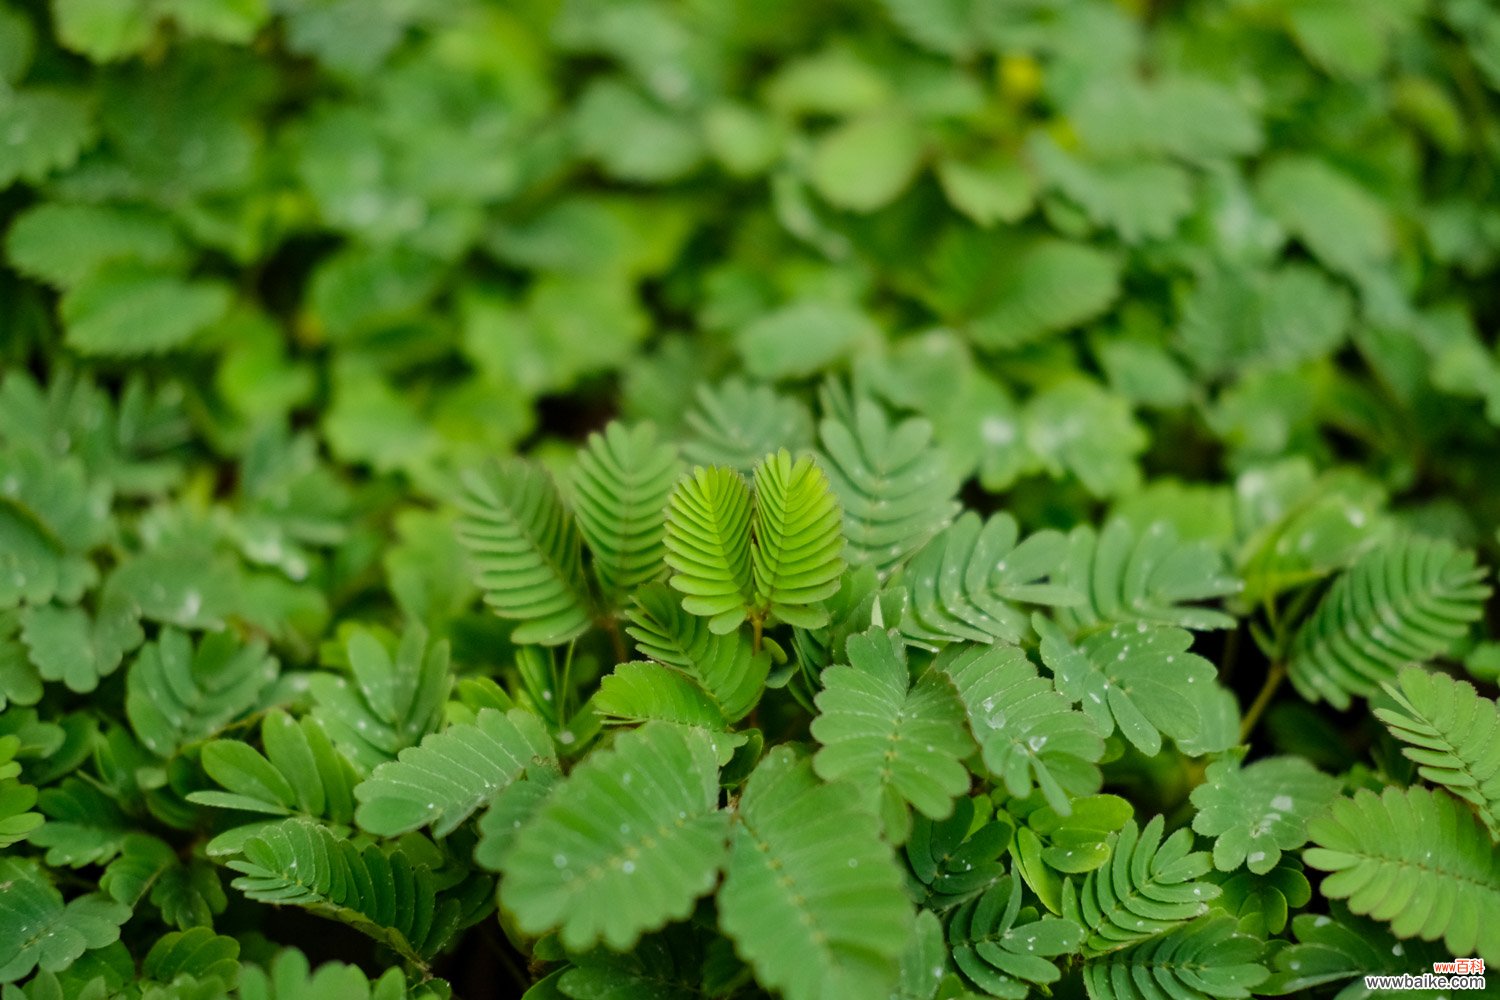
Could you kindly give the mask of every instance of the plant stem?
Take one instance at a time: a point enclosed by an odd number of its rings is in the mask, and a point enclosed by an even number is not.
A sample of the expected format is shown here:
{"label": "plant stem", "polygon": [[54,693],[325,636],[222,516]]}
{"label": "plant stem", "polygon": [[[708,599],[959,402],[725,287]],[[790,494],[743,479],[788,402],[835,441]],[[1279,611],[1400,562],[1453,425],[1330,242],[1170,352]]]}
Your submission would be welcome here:
{"label": "plant stem", "polygon": [[763,621],[760,617],[752,615],[751,617],[753,642],[752,649],[754,653],[759,653],[762,647],[763,627]]}
{"label": "plant stem", "polygon": [[1253,731],[1260,718],[1270,703],[1286,676],[1286,667],[1280,659],[1270,663],[1263,686],[1243,718],[1240,730],[1240,742],[1245,742]]}
{"label": "plant stem", "polygon": [[628,653],[622,632],[617,618],[611,616],[604,619],[603,623],[612,645],[612,649],[616,664],[625,662],[628,658]]}

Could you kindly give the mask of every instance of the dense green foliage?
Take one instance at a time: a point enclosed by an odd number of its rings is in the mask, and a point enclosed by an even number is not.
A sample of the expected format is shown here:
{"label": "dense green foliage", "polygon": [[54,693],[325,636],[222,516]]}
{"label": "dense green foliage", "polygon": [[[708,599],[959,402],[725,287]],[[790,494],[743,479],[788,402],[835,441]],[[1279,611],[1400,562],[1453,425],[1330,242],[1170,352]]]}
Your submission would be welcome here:
{"label": "dense green foliage", "polygon": [[5,1000],[399,1000],[406,998],[920,1000],[1045,995],[1110,1000],[1364,995],[1360,973],[1421,973],[1450,956],[1500,961],[1500,650],[1491,597],[1500,521],[1500,8],[1475,0],[0,0],[0,992]]}

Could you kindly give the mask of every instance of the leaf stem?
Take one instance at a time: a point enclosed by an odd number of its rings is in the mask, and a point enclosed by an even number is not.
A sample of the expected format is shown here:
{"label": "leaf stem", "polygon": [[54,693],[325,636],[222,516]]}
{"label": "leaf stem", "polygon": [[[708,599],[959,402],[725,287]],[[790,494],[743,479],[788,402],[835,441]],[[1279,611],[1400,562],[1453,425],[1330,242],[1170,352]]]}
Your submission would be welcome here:
{"label": "leaf stem", "polygon": [[1286,668],[1283,662],[1278,659],[1270,663],[1263,686],[1243,718],[1240,730],[1240,742],[1245,742],[1254,730],[1256,725],[1270,703],[1286,676]]}
{"label": "leaf stem", "polygon": [[751,615],[752,631],[752,651],[757,654],[762,650],[763,628],[763,619],[755,615]]}

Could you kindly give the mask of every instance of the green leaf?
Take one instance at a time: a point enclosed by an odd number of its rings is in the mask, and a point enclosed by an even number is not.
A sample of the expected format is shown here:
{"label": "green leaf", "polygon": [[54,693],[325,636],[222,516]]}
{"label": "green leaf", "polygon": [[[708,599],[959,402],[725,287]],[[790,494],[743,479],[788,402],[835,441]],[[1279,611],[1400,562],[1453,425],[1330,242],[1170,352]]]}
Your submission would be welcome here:
{"label": "green leaf", "polygon": [[1147,435],[1135,420],[1127,402],[1091,380],[1071,375],[1031,399],[1023,416],[1026,445],[1053,477],[1074,476],[1090,494],[1100,498],[1129,493],[1138,487],[1141,476],[1135,459],[1148,445]]}
{"label": "green leaf", "polygon": [[55,786],[42,789],[38,797],[39,809],[48,819],[44,825],[32,831],[29,839],[32,844],[46,849],[45,861],[50,866],[80,867],[107,862],[118,853],[131,827],[130,822],[115,799],[95,784],[70,776]]}
{"label": "green leaf", "polygon": [[947,157],[937,164],[936,173],[949,203],[979,226],[988,227],[1000,223],[1014,223],[1021,219],[1032,207],[1035,194],[1035,180],[1015,159],[1001,158],[987,159],[971,162]]}
{"label": "green leaf", "polygon": [[960,761],[974,749],[965,727],[963,709],[943,675],[929,671],[912,687],[903,644],[896,635],[877,628],[848,639],[848,666],[832,666],[822,673],[823,689],[815,699],[819,712],[810,730],[822,746],[813,759],[815,772],[826,781],[845,779],[862,791],[867,807],[881,817],[886,838],[893,843],[905,842],[910,824],[908,805],[935,820],[950,814],[954,799],[969,788],[969,773]]}
{"label": "green leaf", "polygon": [[1374,708],[1374,713],[1398,740],[1406,744],[1402,753],[1418,764],[1421,776],[1473,804],[1494,838],[1500,839],[1500,710],[1495,701],[1480,696],[1472,685],[1441,674],[1408,667],[1399,674],[1399,688],[1387,682],[1385,689],[1400,709]]}
{"label": "green leaf", "polygon": [[1084,983],[1091,1000],[1157,1000],[1162,996],[1183,1000],[1243,1000],[1270,975],[1262,960],[1263,941],[1238,931],[1232,918],[1209,918],[1131,948],[1087,961],[1083,970]]}
{"label": "green leaf", "polygon": [[1394,255],[1394,237],[1385,207],[1376,197],[1343,172],[1315,156],[1285,156],[1271,162],[1258,176],[1258,192],[1275,219],[1308,247],[1309,251],[1330,269],[1356,278]]}
{"label": "green leaf", "polygon": [[911,874],[908,885],[919,905],[925,909],[941,912],[975,898],[1007,874],[1001,859],[1009,847],[1014,830],[1013,822],[1002,812],[993,820],[976,824],[975,800],[962,796],[955,801],[951,816],[935,822],[920,814],[914,815],[911,833],[903,848]]}
{"label": "green leaf", "polygon": [[1204,658],[1187,651],[1192,644],[1192,635],[1181,629],[1137,623],[1134,627],[1116,625],[1107,631],[1091,633],[1074,645],[1057,626],[1038,614],[1033,624],[1041,639],[1041,658],[1053,674],[1058,691],[1082,708],[1106,737],[1118,727],[1124,737],[1148,756],[1161,752],[1163,734],[1178,742],[1195,738],[1203,726],[1191,690],[1192,685],[1215,685],[1218,670]]}
{"label": "green leaf", "polygon": [[602,679],[598,691],[591,702],[595,710],[602,715],[625,723],[641,723],[653,719],[712,730],[722,731],[728,728],[724,715],[711,695],[691,676],[677,669],[650,662],[625,662],[617,665],[612,673]]}
{"label": "green leaf", "polygon": [[759,379],[774,380],[805,378],[831,367],[851,353],[870,349],[881,341],[880,331],[865,313],[854,307],[837,301],[810,298],[792,303],[758,317],[735,333],[735,342],[748,373]]}
{"label": "green leaf", "polygon": [[1230,376],[1254,366],[1285,368],[1302,361],[1328,356],[1342,343],[1352,318],[1352,300],[1347,292],[1317,270],[1306,265],[1288,264],[1271,271],[1217,268],[1204,275],[1183,299],[1177,335],[1182,348],[1200,372],[1212,376]]}
{"label": "green leaf", "polygon": [[66,968],[87,951],[104,947],[118,940],[121,926],[132,915],[129,907],[96,894],[84,895],[65,903],[61,894],[48,883],[35,864],[12,858],[0,858],[0,882],[6,889],[0,896],[0,983],[16,983],[37,968],[47,972],[58,972]]}
{"label": "green leaf", "polygon": [[222,988],[232,988],[238,983],[240,943],[232,937],[216,934],[209,928],[196,928],[191,930],[169,933],[158,940],[146,955],[142,970],[146,977],[161,983],[173,983],[181,976],[189,976],[197,980],[216,979]]}
{"label": "green leaf", "polygon": [[97,62],[113,61],[140,52],[150,40],[155,20],[149,7],[139,0],[52,0],[52,8],[59,38],[65,46],[86,55]]}
{"label": "green leaf", "polygon": [[813,422],[805,407],[793,397],[779,395],[770,386],[754,385],[734,377],[715,386],[699,385],[696,391],[696,404],[687,414],[685,423],[691,435],[684,445],[684,454],[692,462],[703,466],[726,465],[748,474],[763,457],[781,447],[800,448],[811,443]]}
{"label": "green leaf", "polygon": [[21,771],[20,765],[13,760],[21,742],[17,735],[0,736],[0,848],[8,848],[34,834],[44,821],[44,816],[31,810],[38,798],[37,788],[16,780]]}
{"label": "green leaf", "polygon": [[46,605],[29,607],[21,613],[21,637],[41,678],[46,681],[61,681],[71,690],[82,693],[93,691],[102,680],[117,669],[125,653],[144,638],[134,607],[124,603],[122,588],[106,588],[104,600],[96,616],[92,618],[82,609]]}
{"label": "green leaf", "polygon": [[659,440],[655,427],[646,423],[631,427],[612,421],[601,434],[590,434],[587,447],[580,452],[570,480],[578,526],[590,553],[592,569],[602,588],[618,608],[630,592],[662,575],[665,555],[663,512],[682,470],[675,446]]}
{"label": "green leaf", "polygon": [[1336,799],[1329,813],[1310,821],[1307,833],[1313,845],[1303,853],[1307,865],[1330,873],[1319,887],[1325,898],[1346,900],[1350,911],[1388,923],[1397,937],[1442,940],[1451,956],[1478,954],[1488,962],[1500,961],[1500,926],[1492,917],[1500,908],[1500,858],[1483,824],[1455,798],[1440,790],[1386,788],[1379,796],[1367,789],[1357,790],[1352,798]]}
{"label": "green leaf", "polygon": [[1351,696],[1368,697],[1397,677],[1397,671],[1407,665],[1425,662],[1452,649],[1481,615],[1491,588],[1483,582],[1487,571],[1476,566],[1474,554],[1443,539],[1407,536],[1365,553],[1337,579],[1293,637],[1287,675],[1301,695],[1311,701],[1325,700],[1341,710],[1350,706]]}
{"label": "green leaf", "polygon": [[1112,254],[1089,246],[1047,237],[1004,248],[979,245],[956,252],[990,254],[1000,250],[1006,256],[985,266],[994,269],[979,294],[968,330],[977,347],[1006,350],[1044,339],[1047,335],[1081,325],[1106,310],[1119,294],[1119,262]]}
{"label": "green leaf", "polygon": [[77,285],[107,263],[122,261],[168,265],[182,262],[184,247],[168,220],[155,213],[110,206],[44,202],[19,213],[6,236],[5,247],[11,264],[19,271],[64,289]]}
{"label": "green leaf", "polygon": [[859,792],[846,784],[824,785],[816,780],[810,762],[797,759],[788,747],[774,749],[753,772],[740,800],[729,861],[717,899],[720,925],[765,987],[782,992],[789,1000],[884,996],[896,985],[900,959],[911,935],[912,911],[900,888],[901,877],[888,848],[878,840],[878,821],[861,807]]}
{"label": "green leaf", "polygon": [[941,653],[932,667],[947,674],[958,692],[987,771],[1004,785],[1012,796],[1022,797],[1039,787],[1050,805],[1062,815],[1069,815],[1071,798],[1096,791],[1101,780],[1096,764],[1103,756],[1104,744],[1092,720],[1078,711],[1042,677],[1018,647],[998,644],[984,647],[950,647]]}
{"label": "green leaf", "polygon": [[836,127],[817,141],[813,149],[809,170],[810,181],[819,194],[835,207],[861,212],[871,212],[891,202],[910,184],[920,165],[924,150],[924,135],[915,121],[900,112],[882,111],[852,119]]}
{"label": "green leaf", "polygon": [[752,501],[749,486],[736,471],[724,467],[698,468],[682,479],[672,493],[667,512],[666,533],[667,564],[672,568],[671,586],[684,595],[682,608],[692,614],[710,618],[709,628],[716,634],[728,634],[745,619],[753,602],[751,548]]}
{"label": "green leaf", "polygon": [[1264,758],[1242,768],[1239,756],[1233,754],[1208,765],[1204,783],[1193,790],[1191,800],[1198,811],[1192,822],[1195,833],[1216,838],[1213,853],[1215,865],[1220,871],[1232,871],[1244,862],[1254,874],[1266,874],[1278,865],[1283,851],[1291,851],[1305,844],[1308,818],[1324,810],[1340,790],[1337,780],[1320,772],[1304,759],[1293,757]]}
{"label": "green leaf", "polygon": [[1022,887],[1020,881],[1004,876],[978,898],[963,904],[950,918],[946,932],[953,960],[966,979],[991,996],[1021,1000],[1031,994],[1031,983],[1043,987],[1061,979],[1061,971],[1051,959],[1076,953],[1084,941],[1085,930],[1074,921],[1048,916],[1021,922]]}
{"label": "green leaf", "polygon": [[[1274,973],[1256,992],[1268,996],[1298,995],[1322,985],[1360,979],[1364,975],[1404,975],[1415,969],[1430,968],[1433,961],[1452,959],[1452,954],[1419,941],[1401,942],[1378,922],[1350,915],[1343,907],[1335,903],[1331,915],[1300,914],[1292,920],[1296,942],[1274,952]],[[1349,986],[1364,993],[1363,981],[1356,981]]]}
{"label": "green leaf", "polygon": [[724,858],[729,816],[718,809],[718,774],[714,744],[706,733],[655,722],[642,729],[621,734],[610,749],[592,753],[552,793],[521,831],[503,861],[500,904],[532,935],[557,928],[565,947],[579,951],[601,941],[615,950],[629,949],[642,934],[689,915],[696,899],[712,890]]}
{"label": "green leaf", "polygon": [[780,621],[806,628],[815,628],[827,623],[827,614],[816,604],[837,593],[845,566],[843,557],[842,513],[825,474],[810,455],[794,460],[785,449],[766,457],[754,472],[755,508],[751,554],[756,605]]}
{"label": "green leaf", "polygon": [[680,179],[697,169],[705,153],[702,137],[678,116],[661,107],[624,82],[613,78],[601,78],[592,83],[578,100],[573,117],[573,128],[581,152],[598,161],[605,175],[628,182],[662,183]]}
{"label": "green leaf", "polygon": [[420,745],[402,750],[397,761],[384,763],[353,790],[360,804],[354,816],[361,828],[382,836],[395,837],[431,824],[435,837],[445,837],[531,767],[555,759],[549,735],[535,716],[517,709],[505,714],[486,708],[478,713],[474,724],[460,723],[423,739]]}
{"label": "green leaf", "polygon": [[759,702],[770,667],[769,651],[755,652],[750,638],[740,629],[717,636],[707,622],[684,612],[670,590],[660,585],[652,585],[635,592],[635,606],[627,611],[633,624],[626,631],[635,639],[639,649],[658,663],[687,672],[710,699],[725,723],[737,723]]}
{"label": "green leaf", "polygon": [[1108,156],[1165,154],[1196,162],[1255,153],[1263,142],[1260,124],[1245,101],[1222,84],[1205,77],[1177,75],[1141,80],[1102,76],[1083,92],[1071,110],[1071,123],[1087,148]]}
{"label": "green leaf", "polygon": [[472,558],[476,582],[484,593],[486,602],[500,617],[520,622],[512,636],[514,642],[558,645],[576,638],[588,628],[591,620],[582,569],[580,535],[570,512],[565,508],[547,472],[520,460],[469,472],[463,478],[464,492],[460,499],[461,518],[456,531]]}
{"label": "green leaf", "polygon": [[1219,886],[1198,879],[1212,867],[1208,852],[1192,851],[1193,833],[1181,828],[1163,840],[1164,819],[1158,815],[1141,830],[1133,819],[1112,839],[1112,852],[1108,866],[1088,873],[1078,884],[1069,879],[1063,894],[1063,916],[1081,925],[1088,931],[1082,954],[1092,957],[1109,954],[1186,924],[1208,910],[1208,902],[1220,894]]}
{"label": "green leaf", "polygon": [[852,419],[824,418],[819,429],[824,469],[843,512],[843,532],[847,540],[845,556],[851,566],[873,565],[883,576],[908,559],[948,523],[960,508],[953,496],[957,487],[940,450],[934,445],[932,424],[917,417],[892,425],[878,404],[862,397],[856,401]]}
{"label": "green leaf", "polygon": [[169,757],[184,745],[211,737],[258,702],[261,691],[279,675],[276,661],[268,655],[263,641],[241,645],[230,632],[213,633],[202,637],[195,651],[185,633],[165,628],[154,643],[147,644],[134,659],[127,675],[126,713],[139,740],[160,757]]}
{"label": "green leaf", "polygon": [[1189,176],[1184,169],[1168,163],[1135,160],[1093,161],[1070,154],[1044,135],[1039,135],[1028,144],[1028,152],[1049,186],[1077,205],[1095,226],[1114,229],[1126,244],[1170,238],[1194,204]]}
{"label": "green leaf", "polygon": [[0,146],[0,188],[7,187],[18,179],[38,184],[56,171],[71,167],[95,141],[97,133],[91,103],[86,95],[63,90],[39,87],[7,88],[0,96],[0,132],[8,141]]}
{"label": "green leaf", "polygon": [[1116,623],[1148,623],[1198,630],[1234,627],[1234,617],[1205,604],[1239,593],[1242,584],[1228,570],[1222,553],[1205,540],[1183,540],[1171,523],[1159,519],[1143,525],[1115,516],[1098,531],[1088,526],[1077,527],[1068,535],[1068,551],[1057,581],[1083,596],[1084,601],[1058,609],[1056,618],[1074,632]]}
{"label": "green leaf", "polygon": [[938,644],[957,642],[1019,642],[1030,633],[1027,615],[1014,606],[1019,603],[1068,604],[1078,600],[1073,591],[1046,582],[1060,571],[1066,550],[1063,535],[1045,529],[1020,540],[1018,524],[1010,514],[999,513],[984,521],[974,512],[965,512],[948,528],[931,540],[913,559],[900,578],[910,596],[900,629],[915,642]]}
{"label": "green leaf", "polygon": [[162,352],[181,347],[225,317],[234,299],[228,285],[210,280],[184,280],[172,275],[118,265],[104,268],[81,281],[65,294],[58,309],[66,327],[68,344],[86,355],[129,357]]}
{"label": "green leaf", "polygon": [[317,672],[307,680],[318,706],[313,711],[341,752],[366,773],[438,728],[452,681],[449,671],[449,649],[447,641],[429,641],[424,629],[412,626],[401,637],[394,659],[386,645],[372,631],[356,628],[349,631],[346,644],[349,677]]}
{"label": "green leaf", "polygon": [[440,898],[432,872],[416,865],[400,850],[387,851],[373,845],[361,849],[314,823],[298,818],[267,827],[243,844],[243,856],[229,861],[227,866],[242,874],[230,883],[252,901],[305,907],[316,913],[345,922],[384,943],[410,961],[420,962],[444,946],[458,927],[458,901]]}

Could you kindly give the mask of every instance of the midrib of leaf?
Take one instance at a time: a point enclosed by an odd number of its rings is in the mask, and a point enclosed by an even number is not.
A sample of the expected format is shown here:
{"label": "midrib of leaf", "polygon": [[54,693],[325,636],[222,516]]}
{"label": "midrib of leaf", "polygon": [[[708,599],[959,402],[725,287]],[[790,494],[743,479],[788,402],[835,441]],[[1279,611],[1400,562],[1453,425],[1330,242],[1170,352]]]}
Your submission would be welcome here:
{"label": "midrib of leaf", "polygon": [[789,891],[792,905],[803,918],[801,922],[811,930],[810,940],[827,964],[833,965],[837,958],[827,946],[829,938],[819,925],[815,915],[806,905],[806,897],[798,890],[794,879],[785,873],[783,866],[775,854],[771,843],[756,834],[752,825],[737,810],[736,819],[756,848],[759,856],[764,859],[764,864],[778,884]]}

